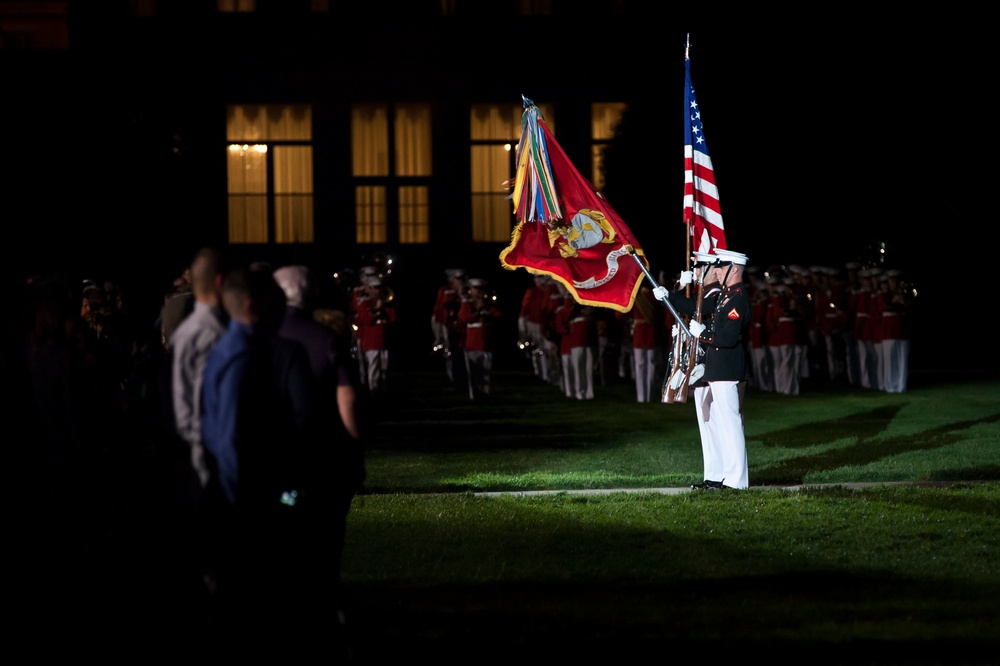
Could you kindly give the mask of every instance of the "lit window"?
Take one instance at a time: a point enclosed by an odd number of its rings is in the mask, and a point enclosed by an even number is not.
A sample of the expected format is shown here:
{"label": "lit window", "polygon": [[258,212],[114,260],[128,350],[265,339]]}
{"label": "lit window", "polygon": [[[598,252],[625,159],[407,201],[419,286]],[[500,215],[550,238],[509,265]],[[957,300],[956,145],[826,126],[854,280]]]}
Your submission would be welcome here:
{"label": "lit window", "polygon": [[400,243],[429,243],[429,221],[428,187],[420,186],[404,186],[399,188],[400,234]]}
{"label": "lit window", "polygon": [[[514,223],[513,206],[502,186],[504,181],[514,177],[517,145],[520,139],[522,117],[524,108],[522,103],[493,105],[479,104],[471,106],[470,139],[472,222],[472,240],[478,242],[509,242]],[[555,129],[551,109],[544,105],[537,105],[544,121],[554,135]]]}
{"label": "lit window", "polygon": [[222,13],[253,12],[256,10],[256,0],[217,0],[217,10]]}
{"label": "lit window", "polygon": [[357,186],[355,190],[356,210],[356,242],[361,243],[383,243],[387,241],[386,234],[386,187],[374,186]]}
{"label": "lit window", "polygon": [[229,241],[233,243],[310,243],[314,240],[314,200],[311,110],[307,105],[232,105],[227,108],[227,161],[229,212]]}
{"label": "lit window", "polygon": [[355,181],[356,237],[358,243],[429,243],[429,182],[432,174],[431,111],[429,104],[395,104],[366,103],[353,105],[351,114],[352,172]]}
{"label": "lit window", "polygon": [[515,7],[518,14],[522,16],[541,15],[552,15],[552,0],[516,0]]}
{"label": "lit window", "polygon": [[605,186],[603,160],[604,150],[614,137],[617,126],[626,108],[625,103],[593,103],[591,107],[591,115],[592,129],[591,133],[592,149],[592,181],[596,188],[600,190]]}

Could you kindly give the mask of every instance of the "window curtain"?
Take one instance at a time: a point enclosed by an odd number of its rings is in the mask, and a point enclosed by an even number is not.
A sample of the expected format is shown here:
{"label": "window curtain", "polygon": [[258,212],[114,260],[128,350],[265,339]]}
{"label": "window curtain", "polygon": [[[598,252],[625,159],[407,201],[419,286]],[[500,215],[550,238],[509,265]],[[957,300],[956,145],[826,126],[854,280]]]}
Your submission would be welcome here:
{"label": "window curtain", "polygon": [[352,106],[351,134],[352,148],[352,172],[354,176],[389,176],[388,158],[389,154],[388,137],[388,113],[386,105],[378,104],[359,104]]}
{"label": "window curtain", "polygon": [[[274,224],[273,229],[275,242],[313,242],[314,235],[313,187],[311,109],[309,105],[228,105],[226,135],[229,142],[227,160],[229,203],[229,241],[236,243],[265,243],[269,241],[269,196],[273,197]],[[292,142],[300,145],[273,145],[274,142]],[[272,172],[269,184],[269,154]]]}
{"label": "window curtain", "polygon": [[386,202],[386,188],[379,186],[359,186],[355,188],[356,216],[356,242],[361,243],[383,243],[387,241]]}
{"label": "window curtain", "polygon": [[267,241],[267,146],[259,145],[230,145],[228,153],[227,165],[229,200],[229,238],[231,242],[242,243],[258,243]]}
{"label": "window curtain", "polygon": [[275,240],[280,243],[285,242],[313,242],[313,195],[312,150],[311,146],[274,146],[273,157],[275,204]]}
{"label": "window curtain", "polygon": [[614,134],[626,107],[625,103],[593,103],[591,107],[592,173],[591,180],[599,190],[604,187],[604,173],[603,162],[604,150],[608,143],[614,138]]}
{"label": "window curtain", "polygon": [[394,121],[396,169],[396,176],[431,176],[432,149],[431,110],[429,104],[402,104],[396,106]]}
{"label": "window curtain", "polygon": [[429,243],[429,203],[428,188],[423,186],[404,186],[399,188],[399,230],[401,243]]}

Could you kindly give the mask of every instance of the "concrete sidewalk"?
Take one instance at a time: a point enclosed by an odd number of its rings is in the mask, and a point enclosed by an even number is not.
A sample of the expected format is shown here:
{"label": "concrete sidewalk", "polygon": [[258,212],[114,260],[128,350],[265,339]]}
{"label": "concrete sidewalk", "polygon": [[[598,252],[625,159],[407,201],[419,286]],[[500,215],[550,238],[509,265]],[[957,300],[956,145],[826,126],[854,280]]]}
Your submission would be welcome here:
{"label": "concrete sidewalk", "polygon": [[[505,491],[475,492],[474,496],[539,496],[564,494],[573,495],[604,495],[616,493],[650,493],[672,495],[694,492],[688,485],[683,487],[655,488],[586,489],[570,490]],[[873,482],[851,483],[806,484],[786,486],[752,486],[748,489],[796,491],[808,488],[825,488],[840,487],[856,490],[875,487],[913,485],[924,487],[945,487],[959,483],[955,481],[941,482],[907,482]]]}

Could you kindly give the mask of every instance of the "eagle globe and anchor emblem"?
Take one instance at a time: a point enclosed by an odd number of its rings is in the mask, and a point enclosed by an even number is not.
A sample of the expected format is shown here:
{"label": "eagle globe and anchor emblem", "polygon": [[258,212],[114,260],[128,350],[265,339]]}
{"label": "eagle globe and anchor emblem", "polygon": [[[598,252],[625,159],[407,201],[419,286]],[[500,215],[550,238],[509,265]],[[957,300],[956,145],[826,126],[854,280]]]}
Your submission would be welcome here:
{"label": "eagle globe and anchor emblem", "polygon": [[[603,213],[597,210],[582,208],[574,215],[568,224],[561,225],[556,221],[548,222],[548,234],[550,247],[557,248],[561,256],[566,259],[580,258],[579,250],[587,249],[602,244],[610,244],[616,242],[616,232]],[[602,277],[592,276],[582,281],[574,281],[574,286],[578,289],[591,289],[604,285],[612,279],[618,271],[618,259],[629,254],[629,246],[623,246],[608,253],[605,262],[608,272]]]}

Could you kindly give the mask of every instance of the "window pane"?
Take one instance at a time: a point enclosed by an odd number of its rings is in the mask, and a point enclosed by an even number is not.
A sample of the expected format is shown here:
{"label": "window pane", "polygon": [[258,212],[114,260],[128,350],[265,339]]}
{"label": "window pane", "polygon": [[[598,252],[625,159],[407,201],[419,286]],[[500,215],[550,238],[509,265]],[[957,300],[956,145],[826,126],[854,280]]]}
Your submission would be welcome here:
{"label": "window pane", "polygon": [[264,243],[268,242],[267,227],[267,199],[265,195],[229,195],[229,241],[233,243]]}
{"label": "window pane", "polygon": [[254,143],[265,139],[266,116],[263,107],[259,105],[228,105],[227,110],[227,140],[233,142],[241,142]]}
{"label": "window pane", "polygon": [[429,104],[401,104],[395,108],[395,145],[396,163],[395,167],[397,176],[430,176],[432,172],[431,167],[431,110]]}
{"label": "window pane", "polygon": [[476,193],[494,192],[498,196],[502,196],[503,190],[502,183],[515,175],[513,160],[514,149],[506,150],[503,144],[494,145],[472,145],[471,150],[471,192]]}
{"label": "window pane", "polygon": [[227,163],[228,183],[228,192],[233,193],[267,193],[267,163],[266,159],[267,147],[261,144],[253,145],[233,145],[229,146]]}
{"label": "window pane", "polygon": [[548,15],[552,14],[552,0],[516,0],[516,10],[518,14],[522,16],[541,15]]}
{"label": "window pane", "polygon": [[490,195],[472,194],[473,219],[472,240],[476,242],[510,242],[514,221],[512,204],[501,195]]}
{"label": "window pane", "polygon": [[520,121],[524,106],[515,104],[493,105],[477,104],[471,106],[471,140],[516,140],[520,134]]}
{"label": "window pane", "polygon": [[274,146],[273,151],[274,189],[276,194],[297,193],[313,193],[312,152],[311,146]]}
{"label": "window pane", "polygon": [[[521,121],[524,109],[522,102],[512,104],[475,104],[471,106],[470,131],[470,138],[474,141],[487,141],[491,140],[518,141],[521,133]],[[551,105],[538,103],[537,107],[550,131],[555,132],[554,118]]]}
{"label": "window pane", "polygon": [[354,176],[389,176],[388,157],[388,118],[386,105],[374,104],[359,104],[352,106],[351,134],[352,144],[352,163]]}
{"label": "window pane", "polygon": [[429,243],[429,220],[428,187],[421,187],[405,186],[399,188],[399,234],[401,243]]}
{"label": "window pane", "polygon": [[219,12],[227,13],[238,12],[253,12],[256,8],[256,4],[255,0],[217,0],[217,8]]}
{"label": "window pane", "polygon": [[617,125],[620,121],[626,107],[625,103],[594,103],[592,106],[592,140],[610,140],[614,137],[614,133]]}
{"label": "window pane", "polygon": [[227,154],[227,175],[229,198],[229,241],[235,243],[264,243],[268,241],[267,220],[267,146],[259,145],[230,145]]}
{"label": "window pane", "polygon": [[615,130],[626,108],[625,103],[593,103],[591,107],[592,131],[591,129],[592,151],[591,180],[598,189],[604,188],[603,156],[605,147],[613,138]]}
{"label": "window pane", "polygon": [[307,105],[268,105],[266,115],[268,122],[265,138],[270,141],[311,141],[311,107]]}
{"label": "window pane", "polygon": [[275,195],[275,241],[279,243],[308,243],[314,241],[313,208],[314,197],[310,194],[298,194],[294,195]]}
{"label": "window pane", "polygon": [[284,141],[311,141],[311,107],[306,105],[230,105],[227,108],[227,140],[237,142]]}
{"label": "window pane", "polygon": [[361,243],[386,243],[386,192],[385,187],[371,186],[359,186],[355,188],[357,226],[356,231],[356,242]]}

